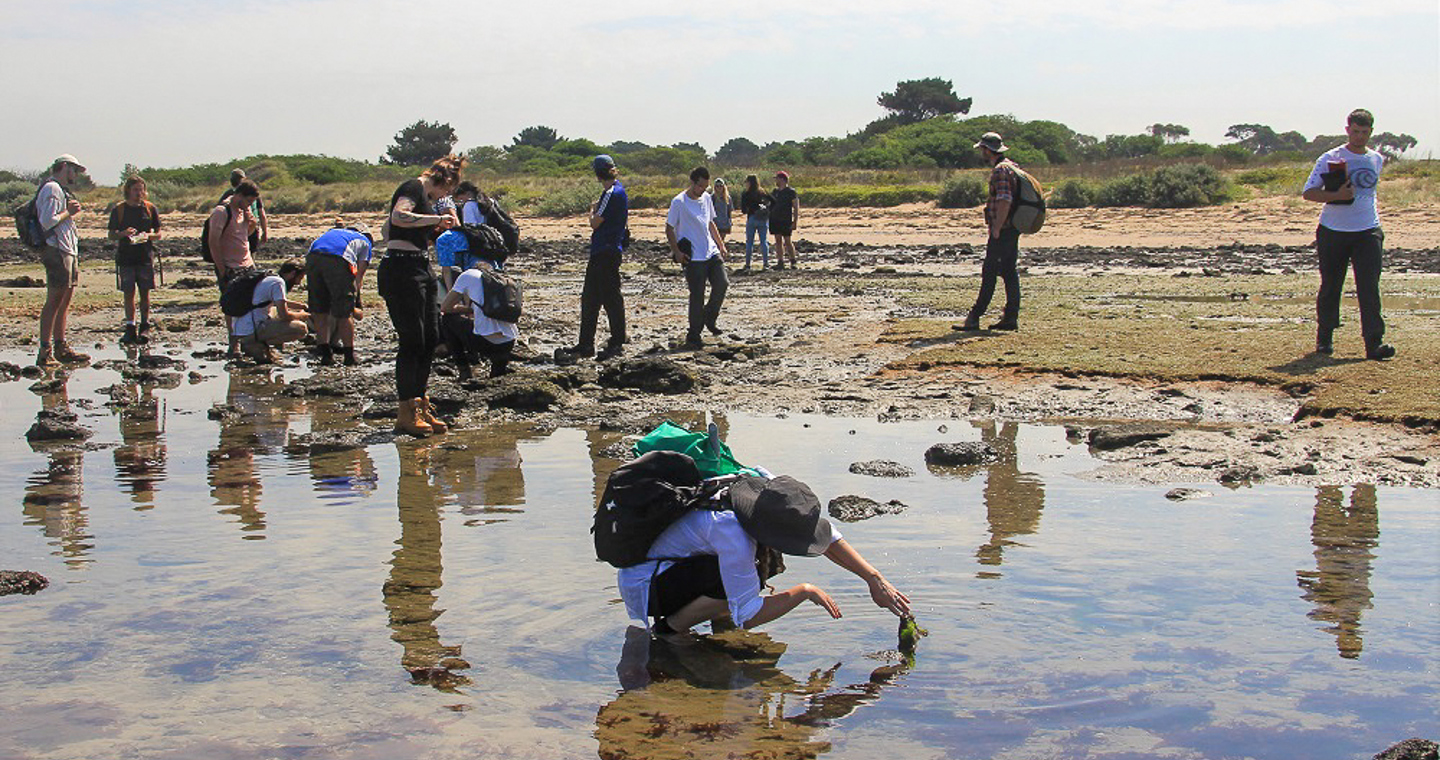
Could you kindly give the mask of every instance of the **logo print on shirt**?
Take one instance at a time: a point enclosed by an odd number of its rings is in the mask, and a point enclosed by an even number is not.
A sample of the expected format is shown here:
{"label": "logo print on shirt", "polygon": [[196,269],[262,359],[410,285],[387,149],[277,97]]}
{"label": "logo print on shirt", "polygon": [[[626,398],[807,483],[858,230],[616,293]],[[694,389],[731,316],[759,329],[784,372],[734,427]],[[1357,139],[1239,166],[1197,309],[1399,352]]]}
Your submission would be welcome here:
{"label": "logo print on shirt", "polygon": [[1373,169],[1367,168],[1358,168],[1350,173],[1349,178],[1355,188],[1367,190],[1374,188],[1378,182],[1378,175]]}

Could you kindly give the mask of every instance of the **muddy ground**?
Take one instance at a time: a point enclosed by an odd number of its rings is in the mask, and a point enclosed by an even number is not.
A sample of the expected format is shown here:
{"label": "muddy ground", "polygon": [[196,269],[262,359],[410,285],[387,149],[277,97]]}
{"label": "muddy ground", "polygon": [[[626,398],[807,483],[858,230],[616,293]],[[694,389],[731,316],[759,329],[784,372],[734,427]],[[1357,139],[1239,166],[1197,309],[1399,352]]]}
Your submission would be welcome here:
{"label": "muddy ground", "polygon": [[[632,340],[621,359],[556,366],[553,349],[573,343],[584,253],[576,227],[521,219],[530,235],[511,267],[526,283],[519,372],[506,378],[459,384],[448,361],[438,361],[432,395],[444,413],[468,427],[499,417],[524,419],[540,427],[594,425],[619,434],[639,434],[670,411],[744,411],[762,414],[817,413],[890,419],[936,419],[937,429],[956,420],[996,418],[1065,423],[1075,443],[1087,443],[1106,464],[1088,475],[1098,479],[1163,483],[1215,482],[1231,488],[1259,482],[1305,485],[1363,483],[1440,487],[1440,440],[1435,430],[1335,419],[1295,419],[1304,399],[1270,386],[1215,381],[1176,383],[974,367],[899,371],[892,367],[919,347],[878,340],[891,319],[917,317],[961,318],[961,314],[921,313],[885,290],[885,279],[901,275],[955,276],[959,287],[974,288],[982,241],[973,230],[908,245],[857,232],[852,243],[802,240],[800,271],[734,271],[718,338],[707,335],[703,350],[683,350],[686,305],[684,279],[654,235],[627,253],[624,290]],[[1023,246],[1022,265],[1030,274],[1157,270],[1192,276],[1309,271],[1314,259],[1306,240],[1284,229],[1244,241],[1200,245],[1183,230],[1194,221],[1154,219],[1146,219],[1134,245],[1107,244],[1078,233]],[[369,278],[366,316],[359,324],[360,369],[317,368],[315,377],[293,384],[292,393],[355,398],[356,431],[315,445],[356,445],[388,439],[394,396],[389,373],[394,335]],[[187,361],[216,355],[224,337],[208,269],[193,256],[195,241],[179,223],[167,249],[166,287],[157,293],[159,338],[148,350]],[[108,265],[110,253],[92,232],[83,265],[93,304],[72,318],[73,344],[113,345],[119,334],[119,310]],[[1387,250],[1387,272],[1440,273],[1440,258],[1432,240],[1440,215],[1422,208],[1416,229]],[[319,219],[277,220],[264,260],[302,255]],[[11,239],[0,240],[0,281],[16,286],[18,278],[39,274],[31,255]],[[0,327],[0,347],[34,350],[34,319],[12,308]],[[821,272],[865,277],[864,290],[813,283]],[[822,241],[842,234],[857,210],[814,236]],[[309,355],[292,349],[286,366],[312,365]],[[733,268],[743,263],[743,247],[732,240]],[[1172,221],[1182,232],[1166,238],[1164,228]],[[241,362],[230,371],[258,371]]]}

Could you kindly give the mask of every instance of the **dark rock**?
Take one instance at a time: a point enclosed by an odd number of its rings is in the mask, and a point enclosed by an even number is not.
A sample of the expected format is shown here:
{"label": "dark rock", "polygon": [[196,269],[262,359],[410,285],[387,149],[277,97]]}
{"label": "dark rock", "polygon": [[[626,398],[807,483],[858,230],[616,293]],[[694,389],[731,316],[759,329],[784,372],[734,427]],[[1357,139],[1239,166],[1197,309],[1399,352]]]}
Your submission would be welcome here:
{"label": "dark rock", "polygon": [[398,413],[398,404],[394,403],[376,403],[367,407],[362,411],[360,416],[364,419],[370,420],[383,419],[393,419],[397,417]]}
{"label": "dark rock", "polygon": [[1207,498],[1213,496],[1210,492],[1202,489],[1186,488],[1175,488],[1165,493],[1165,498],[1174,501],[1181,501],[1200,498]]}
{"label": "dark rock", "polygon": [[22,375],[22,367],[9,362],[0,362],[0,381],[13,381],[19,379]]}
{"label": "dark rock", "polygon": [[1132,446],[1142,442],[1160,439],[1170,435],[1171,430],[1151,425],[1121,425],[1096,428],[1089,432],[1089,446],[1095,450],[1107,451]]}
{"label": "dark rock", "polygon": [[613,388],[627,388],[649,393],[672,394],[684,393],[693,389],[699,380],[692,371],[669,359],[661,357],[646,356],[607,364],[600,370],[598,381],[600,385]]}
{"label": "dark rock", "polygon": [[232,406],[225,404],[214,404],[207,412],[207,417],[212,420],[228,420],[238,418],[240,414],[239,410]]}
{"label": "dark rock", "polygon": [[848,467],[851,473],[866,475],[877,477],[902,478],[911,477],[915,474],[913,469],[896,462],[885,460],[872,460],[853,463]]}
{"label": "dark rock", "polygon": [[854,522],[871,518],[883,514],[897,514],[908,508],[905,504],[895,500],[882,504],[868,498],[852,495],[844,495],[832,499],[828,505],[828,511],[831,516],[843,522]]}
{"label": "dark rock", "polygon": [[1395,454],[1390,457],[1404,463],[1421,466],[1428,465],[1428,459],[1423,457],[1407,454]]}
{"label": "dark rock", "polygon": [[171,283],[171,287],[178,289],[198,289],[215,287],[215,283],[214,279],[186,276],[188,277],[182,277]]}
{"label": "dark rock", "polygon": [[1412,737],[1374,755],[1374,760],[1440,760],[1440,746],[1436,742],[1416,737]]}
{"label": "dark rock", "polygon": [[184,378],[179,372],[165,371],[140,367],[128,367],[121,372],[122,377],[131,381],[147,384],[152,384],[164,388],[174,388],[179,386]]}
{"label": "dark rock", "polygon": [[56,376],[42,379],[35,382],[29,386],[29,390],[38,394],[43,394],[56,393],[64,390],[68,379],[65,375],[58,375]]}
{"label": "dark rock", "polygon": [[48,579],[38,573],[31,571],[22,571],[0,570],[0,596],[15,594],[32,595],[47,587],[49,583]]}
{"label": "dark rock", "polygon": [[0,287],[19,288],[41,288],[47,286],[43,279],[27,275],[20,275],[16,277],[5,279],[0,279]]}
{"label": "dark rock", "polygon": [[176,333],[185,332],[191,330],[191,323],[189,319],[180,319],[173,318],[166,319],[159,323],[160,328],[167,332]]}
{"label": "dark rock", "polygon": [[1280,470],[1280,474],[1313,475],[1317,474],[1317,468],[1313,462],[1306,462],[1297,466],[1287,468]]}
{"label": "dark rock", "polygon": [[227,357],[225,349],[211,348],[192,352],[192,357],[208,361],[224,361]]}
{"label": "dark rock", "polygon": [[291,436],[285,448],[287,453],[293,455],[318,455],[329,453],[347,451],[393,442],[396,436],[393,431],[360,430],[341,430],[306,433]]}
{"label": "dark rock", "polygon": [[494,388],[486,393],[485,399],[491,408],[506,408],[521,411],[546,411],[559,404],[565,393],[559,386],[545,379],[513,375],[508,375],[501,378]]}
{"label": "dark rock", "polygon": [[33,365],[28,365],[21,368],[20,372],[20,376],[29,379],[41,377],[44,373],[42,369]]}
{"label": "dark rock", "polygon": [[187,366],[184,361],[160,354],[143,354],[138,357],[137,361],[138,367],[153,369],[183,369]]}
{"label": "dark rock", "polygon": [[927,464],[938,466],[961,466],[986,464],[996,462],[999,455],[992,446],[983,442],[974,441],[968,442],[935,444],[926,451],[924,457]]}
{"label": "dark rock", "polygon": [[1258,468],[1252,465],[1237,465],[1225,469],[1218,476],[1218,481],[1224,484],[1242,484],[1260,480],[1263,476]]}
{"label": "dark rock", "polygon": [[36,421],[26,433],[26,439],[31,442],[44,441],[63,441],[84,440],[93,435],[92,431],[78,424],[74,413],[43,410],[37,415]]}

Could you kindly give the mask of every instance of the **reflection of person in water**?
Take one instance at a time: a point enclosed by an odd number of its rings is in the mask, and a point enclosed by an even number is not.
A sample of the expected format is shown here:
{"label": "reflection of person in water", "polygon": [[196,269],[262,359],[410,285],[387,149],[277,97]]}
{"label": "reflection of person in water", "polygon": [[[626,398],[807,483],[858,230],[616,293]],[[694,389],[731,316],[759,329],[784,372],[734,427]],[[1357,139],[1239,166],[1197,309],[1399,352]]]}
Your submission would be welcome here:
{"label": "reflection of person in water", "polygon": [[155,487],[164,480],[166,473],[167,450],[162,436],[164,423],[159,402],[153,395],[153,386],[127,382],[124,386],[127,403],[119,407],[119,426],[122,444],[113,450],[117,485],[123,490],[128,489],[137,510],[153,508]]}
{"label": "reflection of person in water", "polygon": [[209,453],[209,481],[216,504],[223,507],[219,512],[237,517],[248,539],[264,539],[265,513],[259,509],[263,487],[256,468],[255,455],[279,452],[287,440],[289,414],[293,411],[293,402],[275,395],[278,386],[267,372],[231,372],[227,394],[228,412],[221,417],[219,440],[216,448]]}
{"label": "reflection of person in water", "polygon": [[[65,563],[75,568],[89,562],[86,556],[93,547],[93,535],[88,533],[88,516],[82,502],[84,449],[68,442],[31,443],[32,450],[46,454],[47,466],[30,477],[25,486],[22,507],[26,525],[41,527],[43,534],[60,548],[54,553],[65,558]],[[56,392],[42,394],[42,413],[70,414],[67,388],[63,384]]]}
{"label": "reflection of person in water", "polygon": [[525,502],[525,482],[521,465],[522,460],[518,445],[521,437],[518,431],[491,426],[485,436],[472,439],[464,451],[436,451],[433,456],[445,456],[444,464],[435,468],[439,484],[454,503],[458,504],[460,513],[469,516],[482,516],[475,519],[482,523],[502,521],[506,514],[517,513]]}
{"label": "reflection of person in water", "polygon": [[445,610],[436,609],[436,593],[442,585],[442,535],[440,509],[443,493],[430,478],[432,449],[403,445],[399,450],[400,471],[397,488],[397,501],[401,531],[391,563],[391,570],[382,590],[393,638],[403,649],[401,664],[416,683],[426,683],[443,690],[449,690],[470,681],[453,671],[468,668],[468,663],[461,659],[461,647],[442,644],[435,622]]}
{"label": "reflection of person in water", "polygon": [[1298,584],[1304,591],[1302,598],[1315,604],[1308,618],[1332,624],[1327,630],[1335,635],[1340,656],[1349,659],[1358,658],[1363,648],[1360,621],[1363,611],[1372,607],[1373,594],[1369,586],[1373,550],[1379,543],[1378,513],[1375,486],[1362,483],[1353,487],[1348,510],[1344,505],[1343,492],[1338,486],[1318,487],[1311,531],[1316,567],[1315,571],[1297,571]]}
{"label": "reflection of person in water", "polygon": [[866,703],[878,699],[883,689],[906,669],[901,664],[877,667],[866,682],[834,689],[833,682],[840,665],[812,673],[804,683],[792,679],[776,666],[786,647],[761,632],[734,630],[681,645],[652,638],[646,630],[632,626],[628,629],[617,673],[624,691],[597,712],[595,733],[601,758],[640,757],[651,759],[706,757],[815,757],[829,749],[828,743],[816,739],[817,733],[831,721],[841,719]]}
{"label": "reflection of person in water", "polygon": [[975,423],[981,430],[982,440],[996,450],[998,457],[996,462],[988,467],[983,493],[991,539],[977,549],[976,556],[981,565],[1001,565],[1005,547],[1015,545],[1014,536],[1033,534],[1037,530],[1044,505],[1045,495],[1042,481],[1034,474],[1020,471],[1018,465],[1017,437],[1019,426],[1016,422],[1003,422],[997,435],[994,420],[987,420],[982,423]]}

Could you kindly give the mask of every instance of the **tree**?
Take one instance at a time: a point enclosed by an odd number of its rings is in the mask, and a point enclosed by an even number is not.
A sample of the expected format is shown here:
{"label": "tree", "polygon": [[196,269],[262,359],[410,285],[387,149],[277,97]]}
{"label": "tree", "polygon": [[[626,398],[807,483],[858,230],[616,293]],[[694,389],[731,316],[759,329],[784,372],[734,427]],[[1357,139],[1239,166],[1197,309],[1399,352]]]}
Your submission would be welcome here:
{"label": "tree", "polygon": [[1181,139],[1190,135],[1190,131],[1188,127],[1176,124],[1155,123],[1148,127],[1147,130],[1152,136],[1162,138],[1168,143],[1172,143],[1180,141]]}
{"label": "tree", "polygon": [[669,147],[677,150],[690,153],[698,153],[702,156],[705,156],[707,152],[703,146],[698,143],[690,142],[677,142]]}
{"label": "tree", "polygon": [[734,166],[742,166],[753,165],[757,160],[760,154],[760,147],[755,143],[747,138],[741,137],[736,137],[730,139],[717,150],[714,158],[717,162]]}
{"label": "tree", "polygon": [[900,81],[893,92],[884,92],[877,99],[877,104],[891,112],[901,124],[910,124],[939,116],[958,113],[968,114],[973,98],[960,99],[954,92],[952,82],[935,77],[925,79]]}
{"label": "tree", "polygon": [[1239,124],[1230,126],[1224,137],[1236,140],[1237,144],[1257,155],[1268,155],[1282,150],[1297,151],[1304,149],[1309,142],[1300,133],[1292,131],[1281,134],[1276,132],[1270,126],[1258,124]]}
{"label": "tree", "polygon": [[1417,138],[1407,134],[1394,134],[1386,132],[1372,136],[1371,142],[1379,152],[1388,159],[1399,159],[1403,153],[1417,144]]}
{"label": "tree", "polygon": [[428,164],[449,154],[457,141],[457,137],[452,127],[448,123],[428,122],[421,120],[404,128],[394,136],[394,143],[387,148],[386,155],[380,159],[380,163],[410,166]]}
{"label": "tree", "polygon": [[513,147],[530,146],[548,150],[552,148],[562,139],[554,129],[547,126],[538,125],[522,129],[513,140]]}
{"label": "tree", "polygon": [[126,163],[122,169],[120,175],[120,184],[123,185],[132,176],[140,176],[141,171],[139,167],[131,163]]}
{"label": "tree", "polygon": [[610,154],[619,155],[623,155],[637,152],[645,150],[652,147],[645,143],[638,141],[628,141],[620,140],[610,144],[607,149]]}

